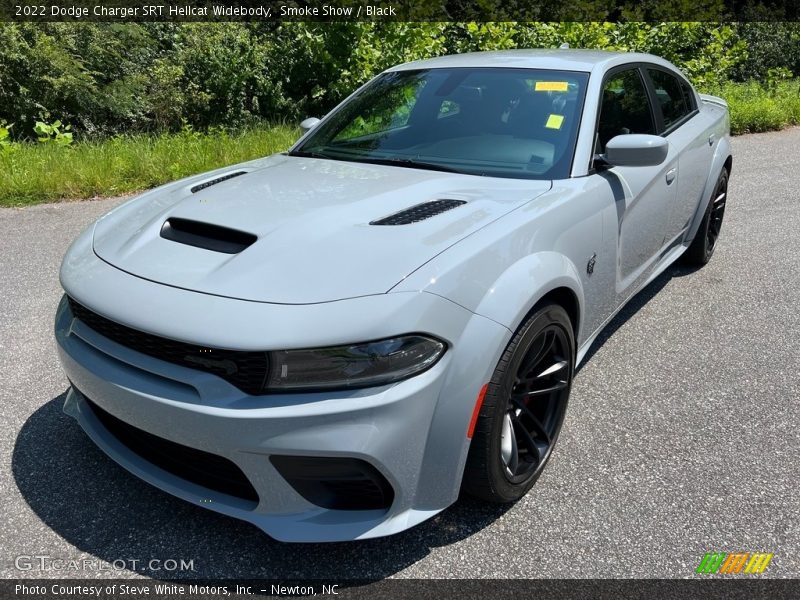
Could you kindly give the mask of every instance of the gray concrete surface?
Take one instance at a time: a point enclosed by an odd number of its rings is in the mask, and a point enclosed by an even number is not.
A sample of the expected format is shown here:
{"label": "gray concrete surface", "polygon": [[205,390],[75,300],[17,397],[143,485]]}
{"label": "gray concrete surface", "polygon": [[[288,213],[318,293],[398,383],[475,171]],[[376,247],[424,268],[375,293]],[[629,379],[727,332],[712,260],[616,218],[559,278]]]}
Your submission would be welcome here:
{"label": "gray concrete surface", "polygon": [[[0,210],[0,398],[3,524],[0,528],[0,577],[75,577],[186,576],[201,577],[688,577],[706,551],[767,551],[776,554],[765,576],[800,577],[800,310],[800,154],[800,128],[788,131],[737,138],[729,201],[719,248],[711,263],[699,272],[673,267],[634,300],[608,328],[577,377],[561,440],[550,465],[529,495],[511,508],[497,508],[465,500],[423,525],[392,538],[349,544],[292,546],[274,542],[250,526],[179,501],[134,478],[106,458],[60,410],[67,384],[58,365],[51,333],[52,316],[60,294],[56,270],[67,245],[83,227],[115,204],[114,199]],[[38,554],[66,560],[88,560],[87,568],[17,570],[15,557]],[[172,572],[147,568],[151,559],[193,561],[193,571]],[[112,561],[126,561],[124,570],[102,568]]]}

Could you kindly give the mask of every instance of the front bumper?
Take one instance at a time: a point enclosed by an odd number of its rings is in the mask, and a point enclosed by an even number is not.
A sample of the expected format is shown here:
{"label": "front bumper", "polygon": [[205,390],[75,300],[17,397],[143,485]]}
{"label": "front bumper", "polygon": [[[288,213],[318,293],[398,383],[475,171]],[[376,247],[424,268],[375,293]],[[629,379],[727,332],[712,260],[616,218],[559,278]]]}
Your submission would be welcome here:
{"label": "front bumper", "polygon": [[[477,392],[488,378],[511,333],[505,328],[434,295],[419,294],[411,315],[419,327],[450,342],[451,348],[433,368],[404,382],[377,388],[326,393],[247,395],[215,375],[150,358],[103,337],[73,317],[65,300],[60,304],[56,318],[56,337],[61,363],[72,385],[64,408],[102,450],[134,474],[165,491],[202,506],[253,523],[276,539],[287,541],[338,541],[383,536],[404,530],[436,514],[457,499],[468,443],[466,432]],[[283,478],[269,459],[275,455],[354,458],[368,462],[389,482],[395,495],[387,510],[334,510],[322,508],[306,500]],[[176,476],[133,452],[104,426],[88,401],[115,417],[154,436],[229,459],[242,471],[258,494],[257,503],[214,491]],[[145,282],[97,260],[92,267],[104,276],[81,278],[82,285],[69,290],[81,302],[91,304],[87,298],[103,300],[102,293],[92,294],[91,285],[113,285],[129,307],[137,294],[149,300],[150,310],[174,311],[167,319],[179,319],[180,309],[203,295]],[[254,311],[254,303],[212,298],[218,321],[241,318],[242,310]],[[358,300],[360,314],[373,314],[387,326],[380,307],[393,307],[387,296]],[[275,305],[255,305],[265,322],[276,322],[300,311]],[[234,337],[237,326],[231,321],[213,330]],[[191,327],[193,318],[184,312],[180,327]],[[94,303],[94,308],[112,317],[114,310]],[[196,331],[208,330],[195,322]]]}

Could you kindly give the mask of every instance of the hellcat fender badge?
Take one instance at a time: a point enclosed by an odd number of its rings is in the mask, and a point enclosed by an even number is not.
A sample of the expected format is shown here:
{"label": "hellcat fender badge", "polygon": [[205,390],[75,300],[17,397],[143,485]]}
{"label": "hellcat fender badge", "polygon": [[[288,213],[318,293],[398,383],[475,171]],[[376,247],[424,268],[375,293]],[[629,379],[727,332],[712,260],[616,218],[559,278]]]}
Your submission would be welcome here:
{"label": "hellcat fender badge", "polygon": [[590,276],[593,273],[596,261],[596,257],[597,257],[596,253],[593,253],[593,254],[590,258],[587,264],[587,272]]}

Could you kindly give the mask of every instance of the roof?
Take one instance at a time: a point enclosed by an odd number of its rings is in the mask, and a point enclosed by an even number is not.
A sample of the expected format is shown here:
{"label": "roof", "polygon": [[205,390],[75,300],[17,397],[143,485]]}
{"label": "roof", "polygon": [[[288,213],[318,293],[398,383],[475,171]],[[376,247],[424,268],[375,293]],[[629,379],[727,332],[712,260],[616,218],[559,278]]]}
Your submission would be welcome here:
{"label": "roof", "polygon": [[410,62],[388,69],[391,71],[434,68],[463,67],[537,68],[570,71],[590,72],[596,69],[602,70],[617,64],[640,61],[651,62],[675,68],[666,61],[654,55],[596,50],[560,49],[519,49],[513,50],[468,53],[444,56]]}

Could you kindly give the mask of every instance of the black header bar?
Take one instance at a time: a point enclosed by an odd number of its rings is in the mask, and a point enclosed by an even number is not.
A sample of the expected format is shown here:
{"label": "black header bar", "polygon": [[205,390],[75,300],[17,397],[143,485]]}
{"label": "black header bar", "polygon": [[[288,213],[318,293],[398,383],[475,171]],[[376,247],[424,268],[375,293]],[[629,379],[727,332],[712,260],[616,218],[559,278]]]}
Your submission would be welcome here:
{"label": "black header bar", "polygon": [[800,3],[795,0],[472,0],[341,0],[319,1],[283,0],[0,0],[0,20],[23,22],[95,21],[110,22],[128,22],[243,21],[277,23],[284,21],[439,21],[443,22],[462,21],[495,22],[505,21],[596,22],[638,21],[643,22],[686,21],[721,22],[770,21],[797,21],[800,16]]}

